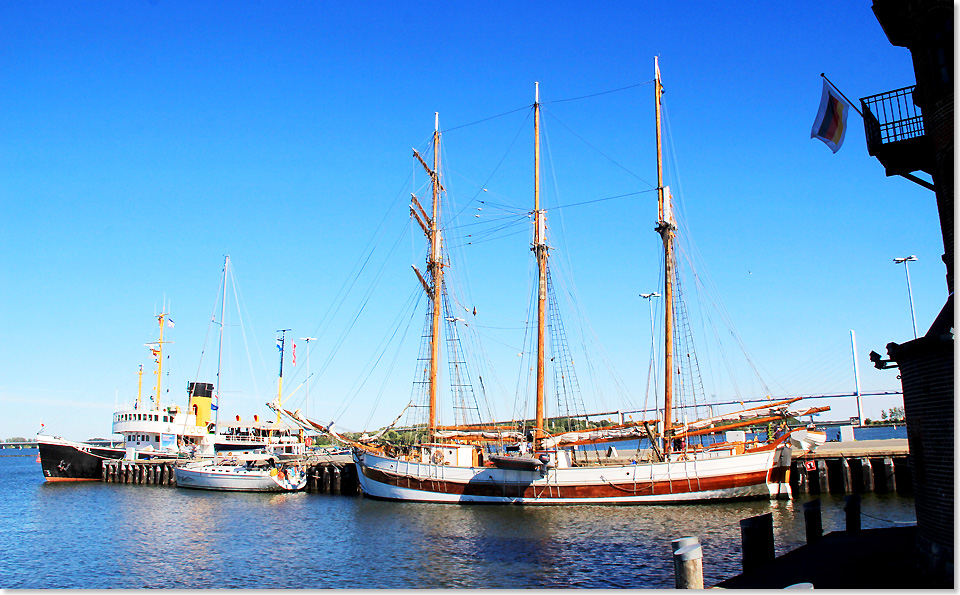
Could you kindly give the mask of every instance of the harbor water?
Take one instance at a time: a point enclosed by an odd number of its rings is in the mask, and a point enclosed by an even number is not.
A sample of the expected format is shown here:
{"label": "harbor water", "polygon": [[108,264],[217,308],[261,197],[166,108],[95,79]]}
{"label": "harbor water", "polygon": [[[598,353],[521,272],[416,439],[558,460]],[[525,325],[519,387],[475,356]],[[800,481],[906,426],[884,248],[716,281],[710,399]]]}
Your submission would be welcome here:
{"label": "harbor water", "polygon": [[[310,493],[277,494],[204,492],[167,487],[91,482],[45,483],[34,451],[0,451],[30,456],[0,456],[0,588],[313,588],[674,588],[670,540],[694,534],[703,546],[705,585],[710,586],[741,571],[740,519],[771,512],[778,556],[805,543],[802,499],[671,506],[588,506],[560,507],[468,506],[381,502],[359,497]],[[863,528],[888,527],[915,522],[913,498],[873,493],[862,495]],[[824,533],[844,528],[843,496],[822,495]]]}

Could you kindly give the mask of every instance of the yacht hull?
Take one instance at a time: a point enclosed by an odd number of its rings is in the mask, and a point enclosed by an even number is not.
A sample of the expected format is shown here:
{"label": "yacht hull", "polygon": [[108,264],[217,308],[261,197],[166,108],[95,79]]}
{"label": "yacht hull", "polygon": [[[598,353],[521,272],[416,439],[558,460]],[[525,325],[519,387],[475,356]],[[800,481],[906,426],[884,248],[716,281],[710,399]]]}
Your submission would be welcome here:
{"label": "yacht hull", "polygon": [[196,489],[223,491],[269,492],[281,492],[296,491],[303,488],[306,483],[306,474],[294,480],[289,480],[285,477],[281,478],[266,471],[249,470],[238,467],[207,466],[194,468],[186,467],[179,467],[175,469],[177,487]]}

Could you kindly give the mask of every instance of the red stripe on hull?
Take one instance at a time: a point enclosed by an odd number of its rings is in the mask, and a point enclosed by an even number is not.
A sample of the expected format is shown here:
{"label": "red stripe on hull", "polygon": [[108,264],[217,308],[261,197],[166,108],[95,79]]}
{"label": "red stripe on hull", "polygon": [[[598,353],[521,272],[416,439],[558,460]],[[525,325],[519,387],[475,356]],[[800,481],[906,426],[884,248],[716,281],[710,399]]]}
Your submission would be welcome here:
{"label": "red stripe on hull", "polygon": [[775,475],[774,470],[713,477],[705,477],[691,480],[612,483],[577,486],[566,485],[562,486],[525,483],[521,482],[493,484],[487,482],[465,483],[436,480],[424,480],[392,474],[369,468],[363,467],[361,471],[366,478],[379,483],[419,491],[467,496],[517,498],[536,499],[617,498],[633,496],[656,496],[711,491],[766,484],[768,476]]}

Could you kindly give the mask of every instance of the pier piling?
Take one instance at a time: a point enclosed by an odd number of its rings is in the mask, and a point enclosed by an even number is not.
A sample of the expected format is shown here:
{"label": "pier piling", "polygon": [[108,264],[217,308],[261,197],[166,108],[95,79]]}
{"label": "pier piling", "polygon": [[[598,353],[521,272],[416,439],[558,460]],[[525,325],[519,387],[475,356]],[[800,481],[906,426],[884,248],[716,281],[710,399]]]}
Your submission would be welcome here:
{"label": "pier piling", "polygon": [[675,570],[675,584],[677,589],[704,589],[702,561],[702,549],[699,543],[694,543],[682,547],[674,551],[673,555]]}
{"label": "pier piling", "polygon": [[846,519],[846,531],[851,532],[857,532],[861,530],[860,505],[860,496],[856,494],[844,497],[844,508]]}
{"label": "pier piling", "polygon": [[822,525],[821,504],[821,500],[817,499],[803,503],[803,510],[806,538],[807,543],[812,543],[821,539],[823,535]]}
{"label": "pier piling", "polygon": [[762,567],[775,559],[773,525],[771,512],[741,520],[742,550],[743,559],[742,564],[745,572],[754,568]]}

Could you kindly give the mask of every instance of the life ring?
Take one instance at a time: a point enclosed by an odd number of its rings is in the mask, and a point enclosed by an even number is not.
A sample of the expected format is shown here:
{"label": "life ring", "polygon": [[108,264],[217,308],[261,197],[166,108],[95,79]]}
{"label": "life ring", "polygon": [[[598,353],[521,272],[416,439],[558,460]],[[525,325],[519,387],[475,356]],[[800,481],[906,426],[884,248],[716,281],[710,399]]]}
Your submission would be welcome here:
{"label": "life ring", "polygon": [[441,451],[437,450],[433,454],[431,458],[432,462],[436,464],[440,464],[443,460],[443,455]]}

